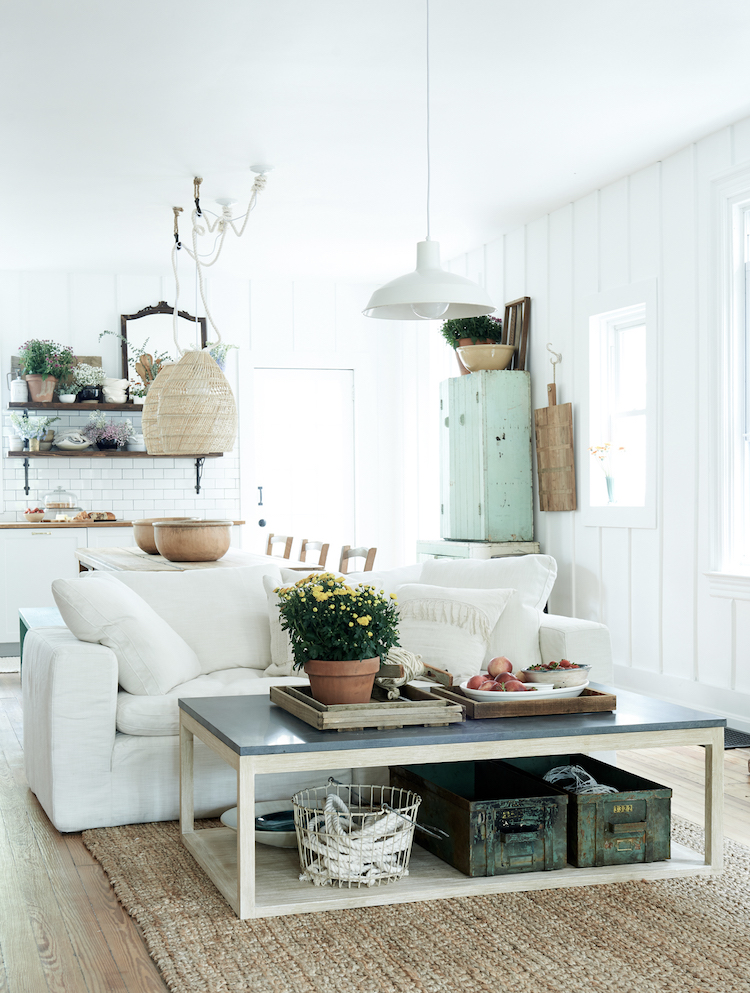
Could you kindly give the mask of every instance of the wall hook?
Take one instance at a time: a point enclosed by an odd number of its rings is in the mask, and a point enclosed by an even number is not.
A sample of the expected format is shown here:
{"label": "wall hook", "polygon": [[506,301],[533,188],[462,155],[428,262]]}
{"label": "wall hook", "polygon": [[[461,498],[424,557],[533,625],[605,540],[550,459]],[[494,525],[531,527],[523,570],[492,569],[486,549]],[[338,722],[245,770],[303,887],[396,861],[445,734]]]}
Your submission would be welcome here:
{"label": "wall hook", "polygon": [[555,383],[555,376],[556,372],[555,365],[562,362],[562,357],[561,353],[556,352],[551,348],[551,343],[547,343],[546,348],[554,357],[554,358],[549,359],[553,367],[553,383]]}

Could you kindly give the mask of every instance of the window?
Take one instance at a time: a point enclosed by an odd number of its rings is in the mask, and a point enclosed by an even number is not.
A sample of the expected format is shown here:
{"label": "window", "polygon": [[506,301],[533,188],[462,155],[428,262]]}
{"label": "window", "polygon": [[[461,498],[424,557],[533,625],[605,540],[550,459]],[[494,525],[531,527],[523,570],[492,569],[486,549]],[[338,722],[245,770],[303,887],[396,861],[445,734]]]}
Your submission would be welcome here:
{"label": "window", "polygon": [[588,398],[588,422],[584,432],[582,487],[586,523],[595,526],[655,527],[656,355],[656,289],[655,280],[599,294],[589,300],[587,309],[589,353]]}

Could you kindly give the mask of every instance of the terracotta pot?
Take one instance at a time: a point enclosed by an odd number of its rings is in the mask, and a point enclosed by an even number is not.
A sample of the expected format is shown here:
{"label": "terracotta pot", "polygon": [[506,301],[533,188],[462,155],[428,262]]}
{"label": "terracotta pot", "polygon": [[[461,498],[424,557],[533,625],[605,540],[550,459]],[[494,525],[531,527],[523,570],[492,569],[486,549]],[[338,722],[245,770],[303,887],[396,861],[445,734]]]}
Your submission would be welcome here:
{"label": "terracotta pot", "polygon": [[310,681],[312,695],[315,700],[326,705],[365,703],[370,701],[375,677],[380,667],[380,659],[376,657],[371,659],[344,661],[310,660],[305,664],[304,669]]}
{"label": "terracotta pot", "polygon": [[29,392],[29,398],[31,402],[44,403],[52,402],[57,379],[52,376],[48,376],[44,380],[41,374],[33,374],[24,376],[28,384]]}
{"label": "terracotta pot", "polygon": [[203,520],[193,519],[180,521],[154,521],[153,526],[156,547],[159,554],[170,561],[181,561],[198,562],[219,560],[230,547],[230,531],[233,521],[223,520]]}

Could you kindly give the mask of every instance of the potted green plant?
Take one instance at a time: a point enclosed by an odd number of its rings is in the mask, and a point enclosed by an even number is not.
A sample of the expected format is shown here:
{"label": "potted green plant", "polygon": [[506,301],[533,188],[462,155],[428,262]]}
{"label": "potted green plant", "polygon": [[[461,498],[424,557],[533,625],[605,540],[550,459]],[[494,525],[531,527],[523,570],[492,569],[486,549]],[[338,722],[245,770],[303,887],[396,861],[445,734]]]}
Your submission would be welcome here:
{"label": "potted green plant", "polygon": [[101,389],[106,378],[106,372],[101,368],[85,363],[79,363],[72,369],[72,384],[69,390],[76,393],[78,402],[93,403],[98,403],[100,399]]}
{"label": "potted green plant", "polygon": [[457,360],[462,375],[481,369],[507,369],[515,347],[502,344],[503,323],[501,319],[486,315],[477,317],[451,319],[443,322],[441,332],[447,343],[456,350]]}
{"label": "potted green plant", "polygon": [[351,586],[331,573],[316,573],[301,580],[293,586],[277,589],[281,628],[289,633],[295,669],[303,668],[309,678],[313,697],[323,704],[356,703],[369,703],[375,676],[391,648],[398,646],[398,617],[395,595],[386,596],[365,583]]}
{"label": "potted green plant", "polygon": [[29,394],[31,402],[52,402],[55,388],[58,380],[67,377],[75,361],[75,357],[70,346],[62,345],[49,340],[37,339],[30,339],[19,348],[20,366],[29,387]]}

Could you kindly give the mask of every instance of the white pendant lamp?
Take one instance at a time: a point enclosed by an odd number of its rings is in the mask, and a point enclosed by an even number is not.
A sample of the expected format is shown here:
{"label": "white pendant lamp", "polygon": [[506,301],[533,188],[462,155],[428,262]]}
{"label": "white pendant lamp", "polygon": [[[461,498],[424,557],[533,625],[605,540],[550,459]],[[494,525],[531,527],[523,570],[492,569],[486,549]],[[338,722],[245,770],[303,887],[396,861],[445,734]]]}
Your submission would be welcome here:
{"label": "white pendant lamp", "polygon": [[426,80],[427,102],[426,128],[427,164],[427,235],[425,240],[417,243],[417,265],[414,271],[388,282],[373,293],[363,313],[369,317],[396,320],[427,320],[477,317],[493,313],[495,308],[489,296],[483,288],[469,279],[441,269],[439,243],[430,239],[430,74],[429,51],[429,0],[426,0]]}

